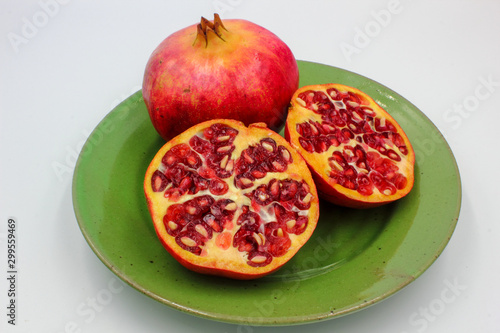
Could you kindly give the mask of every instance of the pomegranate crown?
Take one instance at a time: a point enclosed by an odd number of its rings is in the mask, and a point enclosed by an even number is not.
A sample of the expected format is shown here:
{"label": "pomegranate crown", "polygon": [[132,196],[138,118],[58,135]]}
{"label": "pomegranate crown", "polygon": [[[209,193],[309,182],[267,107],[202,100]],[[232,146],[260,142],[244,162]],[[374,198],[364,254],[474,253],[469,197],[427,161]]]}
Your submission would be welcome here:
{"label": "pomegranate crown", "polygon": [[208,34],[213,33],[219,38],[224,41],[225,41],[222,35],[222,29],[227,30],[224,26],[220,17],[218,13],[214,13],[214,18],[213,22],[212,22],[205,18],[201,16],[201,20],[197,27],[197,36],[195,42],[199,38],[205,41],[205,48],[208,44]]}

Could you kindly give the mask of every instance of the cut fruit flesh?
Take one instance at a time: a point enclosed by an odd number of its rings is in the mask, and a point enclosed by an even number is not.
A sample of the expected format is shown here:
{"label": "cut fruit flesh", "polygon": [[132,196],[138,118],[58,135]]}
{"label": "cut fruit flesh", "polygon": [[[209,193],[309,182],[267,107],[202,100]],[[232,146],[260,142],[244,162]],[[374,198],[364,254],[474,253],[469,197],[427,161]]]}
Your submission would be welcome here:
{"label": "cut fruit flesh", "polygon": [[306,164],[298,153],[283,138],[260,123],[245,127],[242,123],[232,120],[213,120],[195,126],[167,143],[155,156],[146,173],[144,188],[149,208],[157,234],[165,248],[183,265],[198,272],[242,279],[251,279],[266,275],[276,270],[289,260],[309,238],[314,230],[319,216],[319,203],[315,185]]}
{"label": "cut fruit flesh", "polygon": [[320,194],[323,198],[336,204],[356,208],[368,208],[391,202],[405,196],[413,186],[415,157],[410,141],[398,123],[368,95],[357,89],[339,84],[323,84],[302,87],[293,95],[285,130],[285,136],[290,143],[303,156],[311,170]]}

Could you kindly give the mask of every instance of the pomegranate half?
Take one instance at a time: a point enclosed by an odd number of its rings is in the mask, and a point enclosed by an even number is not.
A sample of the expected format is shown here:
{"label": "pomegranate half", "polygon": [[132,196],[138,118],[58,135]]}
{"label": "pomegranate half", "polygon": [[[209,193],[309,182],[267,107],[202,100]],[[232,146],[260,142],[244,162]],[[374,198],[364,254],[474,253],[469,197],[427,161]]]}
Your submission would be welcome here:
{"label": "pomegranate half", "polygon": [[153,52],[146,66],[142,92],[152,123],[159,134],[167,141],[195,124],[212,119],[233,119],[241,121],[247,126],[252,123],[263,122],[272,130],[278,131],[283,127],[291,97],[298,87],[299,75],[297,63],[289,47],[274,34],[262,27],[246,20],[236,19],[229,19],[222,22],[216,13],[213,22],[202,17],[201,22],[178,31],[167,37]]}
{"label": "pomegranate half", "polygon": [[415,155],[411,143],[401,127],[392,117],[367,94],[357,89],[339,84],[321,84],[302,87],[293,96],[285,128],[285,136],[290,143],[303,156],[311,170],[321,197],[335,204],[356,208],[369,208],[392,202],[407,195],[413,187]]}
{"label": "pomegranate half", "polygon": [[197,124],[165,144],[154,157],[147,170],[144,183],[144,191],[157,235],[168,252],[184,266],[197,272],[224,276],[237,279],[254,279],[269,274],[284,265],[307,241],[315,229],[319,215],[319,200],[311,174],[302,158],[283,137],[270,130],[262,123],[252,124],[248,127],[236,120],[213,120]]}

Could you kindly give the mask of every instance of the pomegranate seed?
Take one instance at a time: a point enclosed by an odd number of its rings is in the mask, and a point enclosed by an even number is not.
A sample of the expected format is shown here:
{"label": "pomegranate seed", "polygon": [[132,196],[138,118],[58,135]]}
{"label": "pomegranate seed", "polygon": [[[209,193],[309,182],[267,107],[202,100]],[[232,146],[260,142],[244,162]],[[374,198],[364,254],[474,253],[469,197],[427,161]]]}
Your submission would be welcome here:
{"label": "pomegranate seed", "polygon": [[186,160],[186,164],[190,166],[191,168],[195,169],[199,168],[202,164],[202,162],[198,155],[195,152],[191,151],[187,154]]}
{"label": "pomegranate seed", "polygon": [[313,198],[313,195],[312,194],[308,192],[305,197],[301,199],[302,202],[306,204],[310,203],[312,198]]}
{"label": "pomegranate seed", "polygon": [[344,175],[348,178],[352,178],[356,176],[357,174],[357,173],[353,167],[352,166],[348,166],[346,170],[345,168]]}
{"label": "pomegranate seed", "polygon": [[252,236],[258,245],[258,246],[262,246],[265,242],[265,236],[260,233],[253,233]]}
{"label": "pomegranate seed", "polygon": [[171,221],[169,221],[168,224],[168,228],[173,231],[177,230],[178,226],[175,222]]}
{"label": "pomegranate seed", "polygon": [[256,251],[251,253],[248,257],[249,261],[247,262],[250,266],[255,267],[260,267],[268,265],[272,260],[272,258],[270,254],[266,252],[258,252]]}
{"label": "pomegranate seed", "polygon": [[407,184],[407,178],[401,174],[398,173],[396,176],[396,178],[393,182],[393,183],[399,191],[400,190],[405,188]]}
{"label": "pomegranate seed", "polygon": [[[273,242],[270,243],[268,247],[268,251],[272,256],[277,257],[284,255],[288,250],[290,248],[291,242],[291,241],[288,236],[283,234],[283,236],[273,236]],[[275,232],[279,234],[279,231]]]}
{"label": "pomegranate seed", "polygon": [[190,188],[193,182],[191,178],[188,176],[187,176],[183,178],[180,183],[179,186],[180,189],[186,190]]}
{"label": "pomegranate seed", "polygon": [[209,186],[209,191],[214,195],[223,195],[227,193],[228,189],[228,185],[223,181],[219,179],[215,178],[213,179],[211,179]]}
{"label": "pomegranate seed", "polygon": [[327,90],[327,94],[333,99],[335,100],[337,96],[338,91],[334,88],[331,88]]}
{"label": "pomegranate seed", "polygon": [[296,100],[299,104],[300,105],[303,107],[306,107],[307,104],[306,103],[302,98],[297,97]]}
{"label": "pomegranate seed", "polygon": [[203,218],[203,221],[209,226],[211,227],[213,231],[218,232],[222,231],[222,227],[221,226],[217,221],[214,215],[209,213],[210,214],[206,214]]}
{"label": "pomegranate seed", "polygon": [[305,139],[302,137],[300,137],[299,140],[300,145],[307,151],[311,153],[314,152],[314,146],[311,144],[310,140]]}
{"label": "pomegranate seed", "polygon": [[217,147],[217,152],[221,154],[227,153],[228,152],[235,147],[231,146],[223,146],[218,148]]}
{"label": "pomegranate seed", "polygon": [[203,195],[205,196],[198,197],[197,200],[198,205],[203,209],[207,209],[208,208],[213,204],[214,200],[211,196],[207,195]]}
{"label": "pomegranate seed", "polygon": [[165,175],[157,169],[153,174],[151,180],[151,186],[154,192],[162,192],[167,186],[169,182]]}
{"label": "pomegranate seed", "polygon": [[402,147],[398,147],[400,151],[403,155],[408,155],[408,150],[406,146],[400,146]]}
{"label": "pomegranate seed", "polygon": [[208,179],[212,178],[215,174],[214,170],[209,168],[203,167],[202,167],[198,169],[198,174],[202,177]]}
{"label": "pomegranate seed", "polygon": [[196,152],[201,154],[207,151],[209,146],[208,142],[205,140],[204,140],[197,136],[194,136],[190,139],[189,144],[193,149]]}
{"label": "pomegranate seed", "polygon": [[217,138],[218,143],[219,142],[228,141],[231,137],[228,135],[223,135],[225,136],[221,136]]}
{"label": "pomegranate seed", "polygon": [[345,127],[346,123],[338,114],[331,119],[333,122],[333,124],[339,128]]}
{"label": "pomegranate seed", "polygon": [[225,206],[225,210],[231,211],[235,211],[237,208],[237,204],[234,202],[232,202],[230,203]]}
{"label": "pomegranate seed", "polygon": [[310,127],[311,135],[315,136],[319,134],[320,133],[319,130],[318,130],[313,122],[312,121]]}
{"label": "pomegranate seed", "polygon": [[216,239],[216,246],[217,246],[222,249],[225,250],[229,249],[231,245],[231,238],[232,236],[230,232],[223,232],[219,234]]}
{"label": "pomegranate seed", "polygon": [[271,139],[264,139],[266,140],[261,140],[261,146],[270,153],[274,153],[276,148],[276,143]]}
{"label": "pomegranate seed", "polygon": [[220,163],[220,167],[223,169],[225,169],[227,165],[229,158],[229,156],[228,155],[224,155],[224,156],[221,161]]}
{"label": "pomegranate seed", "polygon": [[362,109],[364,113],[367,117],[372,117],[372,118],[376,116],[376,113],[373,111],[374,110],[366,106],[363,106]]}
{"label": "pomegranate seed", "polygon": [[393,150],[391,149],[387,152],[387,156],[393,160],[397,161],[401,161],[401,157]]}
{"label": "pomegranate seed", "polygon": [[260,169],[254,169],[253,171],[252,169],[251,175],[258,179],[259,179],[263,178],[266,174],[267,173]]}
{"label": "pomegranate seed", "polygon": [[295,181],[285,180],[281,182],[281,193],[280,200],[282,201],[286,201],[294,199],[298,189],[298,185]]}
{"label": "pomegranate seed", "polygon": [[280,153],[280,154],[287,163],[293,163],[293,160],[290,153],[286,147],[280,146],[278,149]]}
{"label": "pomegranate seed", "polygon": [[360,105],[358,102],[354,101],[348,101],[347,104],[349,107],[355,109],[352,113],[353,117],[353,119],[357,120],[361,120],[364,119],[363,114],[364,113],[359,114],[357,109]]}
{"label": "pomegranate seed", "polygon": [[286,171],[287,167],[287,163],[281,160],[277,159],[272,162],[273,170],[273,171],[278,172],[282,172]]}
{"label": "pomegranate seed", "polygon": [[242,189],[251,187],[253,185],[253,181],[247,178],[243,177],[238,177],[240,178],[236,178],[236,186]]}
{"label": "pomegranate seed", "polygon": [[254,162],[253,158],[250,156],[248,150],[244,150],[246,151],[243,151],[242,155],[245,161],[249,164],[253,164]]}
{"label": "pomegranate seed", "polygon": [[172,151],[170,151],[166,153],[162,160],[162,163],[166,165],[166,166],[170,166],[174,165],[177,161],[177,159]]}
{"label": "pomegranate seed", "polygon": [[183,194],[180,189],[175,188],[171,188],[164,192],[164,197],[169,199],[170,201],[177,202]]}
{"label": "pomegranate seed", "polygon": [[192,247],[196,246],[198,244],[195,241],[190,238],[186,237],[181,237],[180,240],[185,246]]}
{"label": "pomegranate seed", "polygon": [[259,191],[260,192],[256,192],[255,196],[257,197],[255,198],[259,200],[259,204],[264,205],[266,204],[267,199],[269,199],[269,195],[267,193]]}
{"label": "pomegranate seed", "polygon": [[186,212],[191,215],[197,215],[199,211],[198,212],[198,208],[194,206],[187,206],[186,208]]}
{"label": "pomegranate seed", "polygon": [[292,230],[295,226],[297,221],[292,219],[293,220],[290,220],[286,222],[287,230]]}
{"label": "pomegranate seed", "polygon": [[333,133],[335,131],[335,127],[329,124],[327,124],[323,123],[322,127],[324,132],[328,134],[329,133]]}
{"label": "pomegranate seed", "polygon": [[205,238],[209,238],[209,233],[202,224],[198,224],[195,226],[195,230],[201,235]]}
{"label": "pomegranate seed", "polygon": [[265,261],[269,258],[263,255],[255,255],[251,260],[252,264],[256,265],[264,263]]}
{"label": "pomegranate seed", "polygon": [[232,173],[234,166],[234,160],[229,160],[227,163],[225,168],[224,169],[227,173],[232,174]]}
{"label": "pomegranate seed", "polygon": [[269,188],[269,193],[273,199],[278,198],[279,198],[280,190],[280,184],[277,180],[273,179],[270,183]]}

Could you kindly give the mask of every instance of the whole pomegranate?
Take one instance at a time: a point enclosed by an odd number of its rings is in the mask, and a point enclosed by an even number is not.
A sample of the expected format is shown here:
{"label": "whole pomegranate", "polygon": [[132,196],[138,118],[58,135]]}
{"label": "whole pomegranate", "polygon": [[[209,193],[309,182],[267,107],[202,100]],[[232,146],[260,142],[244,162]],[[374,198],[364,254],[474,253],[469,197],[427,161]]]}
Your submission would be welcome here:
{"label": "whole pomegranate", "polygon": [[355,208],[369,208],[392,202],[407,195],[414,185],[414,170],[415,156],[411,143],[401,127],[392,116],[365,93],[353,87],[333,83],[304,86],[297,90],[293,97],[285,129],[285,136],[291,144],[306,160],[311,170],[319,192],[323,199],[339,205]]}
{"label": "whole pomegranate", "polygon": [[314,182],[305,162],[283,137],[270,130],[262,123],[252,124],[247,127],[239,121],[225,119],[207,121],[194,126],[168,142],[159,150],[148,167],[144,182],[144,189],[149,209],[157,235],[168,252],[184,266],[196,272],[224,276],[237,279],[252,279],[261,277],[275,271],[291,259],[308,240],[316,227],[319,215],[319,201]]}
{"label": "whole pomegranate", "polygon": [[272,130],[279,131],[284,124],[291,97],[298,87],[299,76],[297,63],[289,47],[274,34],[262,27],[245,20],[234,19],[222,21],[216,13],[213,22],[202,17],[199,24],[190,26],[174,33],[165,39],[152,54],[146,66],[143,84],[143,97],[153,124],[158,133],[167,141],[195,124],[212,119],[233,119],[241,121],[247,126],[252,123],[263,122]]}

